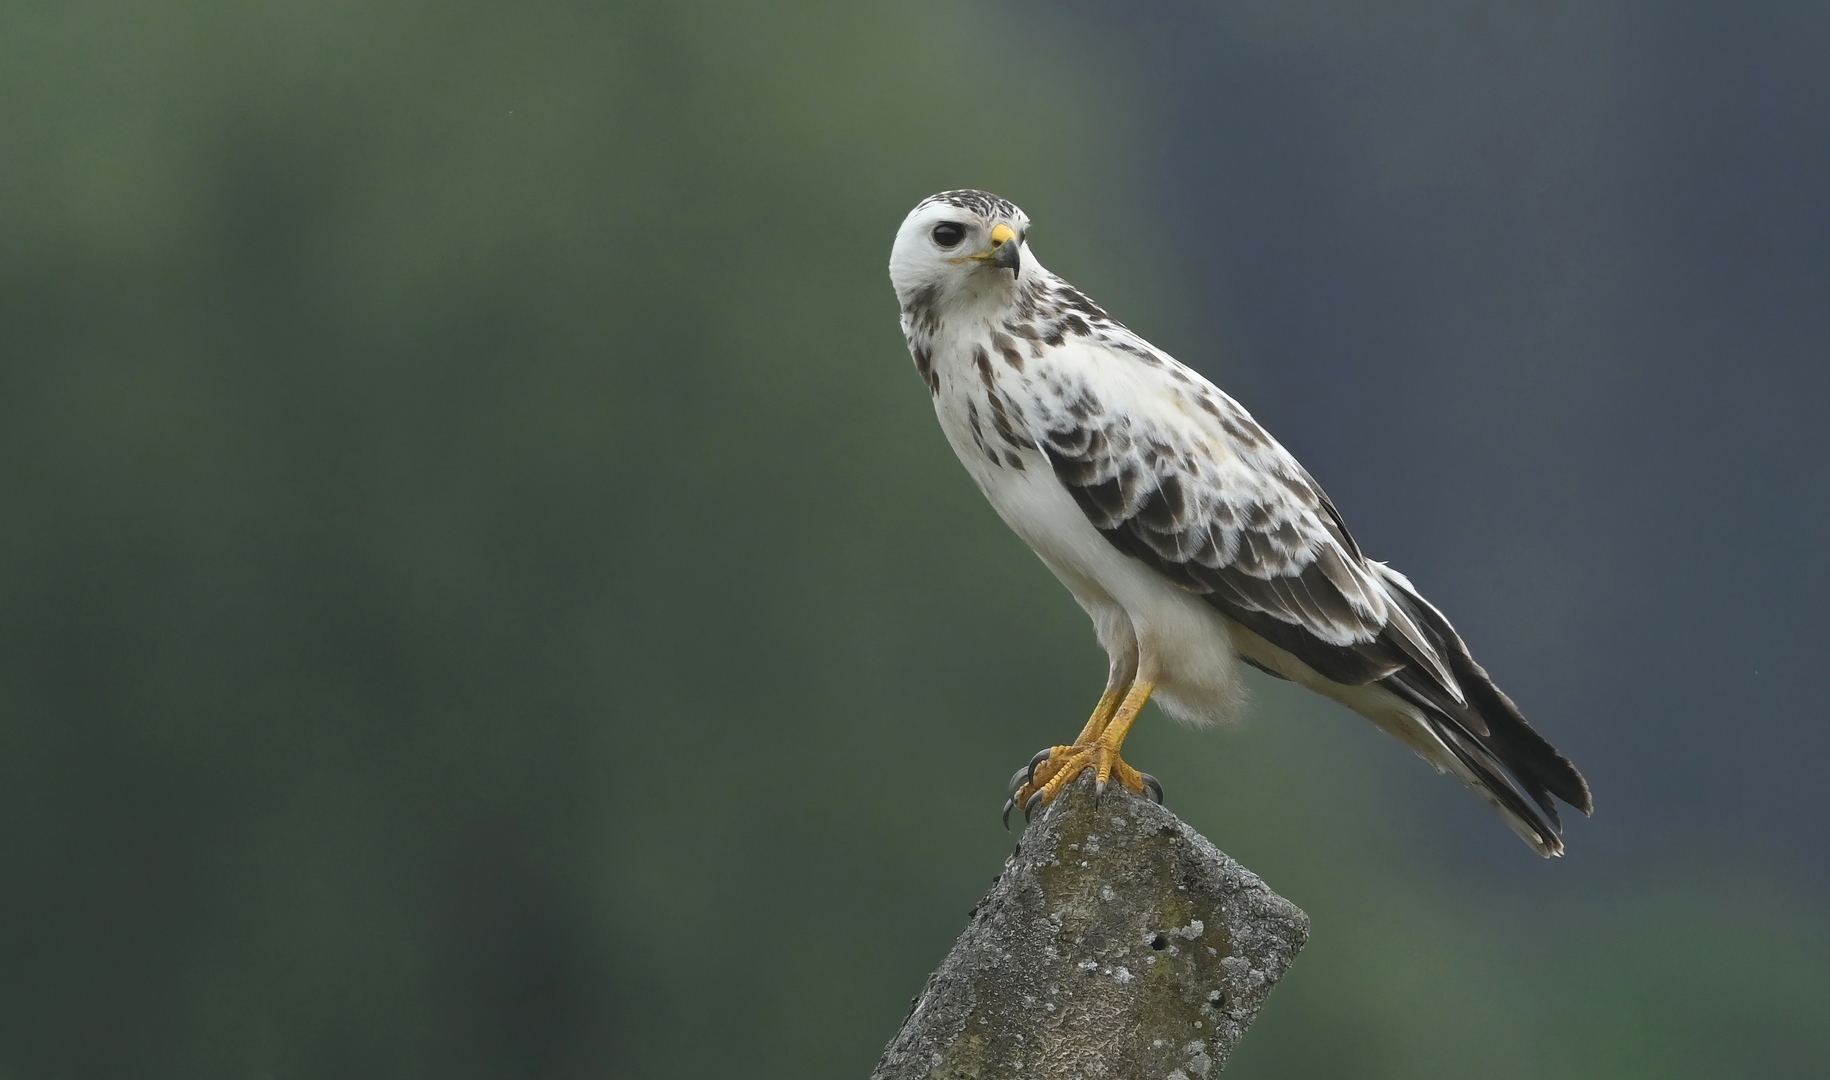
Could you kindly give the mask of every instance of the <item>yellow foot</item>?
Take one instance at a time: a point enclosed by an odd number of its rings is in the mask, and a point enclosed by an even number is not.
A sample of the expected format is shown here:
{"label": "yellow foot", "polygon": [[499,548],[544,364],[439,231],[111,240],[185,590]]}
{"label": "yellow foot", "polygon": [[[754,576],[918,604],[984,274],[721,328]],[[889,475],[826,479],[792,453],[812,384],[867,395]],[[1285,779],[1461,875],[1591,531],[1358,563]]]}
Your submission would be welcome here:
{"label": "yellow foot", "polygon": [[1024,809],[1026,820],[1036,808],[1052,803],[1062,790],[1089,768],[1095,769],[1097,793],[1102,793],[1113,778],[1124,787],[1138,794],[1146,794],[1159,804],[1163,802],[1162,787],[1155,777],[1132,768],[1119,757],[1117,750],[1098,740],[1088,744],[1053,747],[1037,754],[1030,764],[1012,776],[1010,797],[1003,812],[1006,824],[1011,810],[1019,805]]}
{"label": "yellow foot", "polygon": [[1096,769],[1096,791],[1101,794],[1115,775],[1123,786],[1142,795],[1148,789],[1160,805],[1163,789],[1155,779],[1130,767],[1119,758],[1119,749],[1129,729],[1154,690],[1154,681],[1140,679],[1133,681],[1120,697],[1110,685],[1089,721],[1073,745],[1054,747],[1037,755],[1028,766],[1013,776],[1003,818],[1008,827],[1009,811],[1019,805],[1024,808],[1026,820],[1037,806],[1052,803],[1062,789],[1090,767]]}

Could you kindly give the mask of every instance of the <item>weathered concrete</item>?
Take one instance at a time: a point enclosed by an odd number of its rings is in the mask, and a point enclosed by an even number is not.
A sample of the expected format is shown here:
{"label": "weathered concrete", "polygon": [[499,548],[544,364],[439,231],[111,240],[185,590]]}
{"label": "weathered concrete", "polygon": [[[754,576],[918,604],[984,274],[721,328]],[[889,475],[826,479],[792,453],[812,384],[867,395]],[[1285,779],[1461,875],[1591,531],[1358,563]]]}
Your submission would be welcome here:
{"label": "weathered concrete", "polygon": [[1164,808],[1119,789],[1094,802],[1090,777],[1078,781],[1028,827],[1023,840],[872,1073],[872,1080],[991,1080],[1112,1077],[1116,1080],[1195,1080],[1218,1072],[1308,937],[1308,917]]}

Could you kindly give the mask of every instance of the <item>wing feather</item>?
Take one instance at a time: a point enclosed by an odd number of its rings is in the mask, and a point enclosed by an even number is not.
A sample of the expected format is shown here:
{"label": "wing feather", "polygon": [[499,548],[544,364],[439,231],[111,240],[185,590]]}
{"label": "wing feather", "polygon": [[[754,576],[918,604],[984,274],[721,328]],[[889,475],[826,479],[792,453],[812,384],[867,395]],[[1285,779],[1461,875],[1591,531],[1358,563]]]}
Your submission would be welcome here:
{"label": "wing feather", "polygon": [[[1105,538],[1336,683],[1353,687],[1377,683],[1418,707],[1457,771],[1546,854],[1561,850],[1552,795],[1587,813],[1593,807],[1582,775],[1534,730],[1476,662],[1447,620],[1396,571],[1364,557],[1333,503],[1309,474],[1234,401],[1159,352],[1153,369],[1183,373],[1158,385],[1156,395],[1097,393],[1091,380],[1057,383],[1059,401],[1042,400],[1034,415],[1041,425],[1038,443],[1058,479]],[[1141,354],[1133,343],[1104,362],[1133,362]]]}
{"label": "wing feather", "polygon": [[[1033,415],[1044,425],[1038,441],[1058,478],[1094,526],[1118,546],[1270,639],[1330,679],[1358,686],[1414,664],[1427,674],[1434,692],[1457,703],[1462,693],[1439,647],[1403,609],[1395,606],[1315,482],[1240,407],[1214,390],[1215,423],[1162,424],[1106,405],[1090,387],[1077,386],[1070,395],[1080,408],[1041,406]],[[1185,421],[1197,414],[1179,411]]]}
{"label": "wing feather", "polygon": [[[1534,848],[1547,855],[1562,851],[1553,796],[1589,813],[1593,805],[1581,774],[1534,730],[1479,665],[1446,619],[1397,572],[1364,556],[1337,509],[1315,480],[1230,397],[1111,318],[1072,286],[1039,268],[1020,283],[1015,304],[971,355],[964,412],[974,444],[995,467],[1026,468],[1015,452],[1036,448],[1089,522],[1110,543],[1211,605],[1279,651],[1245,661],[1312,685],[1311,672],[1336,685],[1327,689],[1392,730],[1382,709],[1397,709],[1405,726],[1399,737],[1477,790]],[[930,375],[930,337],[939,327],[917,321],[908,331],[917,362]],[[1002,457],[985,447],[995,437],[1009,448]],[[949,431],[960,449],[965,436]]]}

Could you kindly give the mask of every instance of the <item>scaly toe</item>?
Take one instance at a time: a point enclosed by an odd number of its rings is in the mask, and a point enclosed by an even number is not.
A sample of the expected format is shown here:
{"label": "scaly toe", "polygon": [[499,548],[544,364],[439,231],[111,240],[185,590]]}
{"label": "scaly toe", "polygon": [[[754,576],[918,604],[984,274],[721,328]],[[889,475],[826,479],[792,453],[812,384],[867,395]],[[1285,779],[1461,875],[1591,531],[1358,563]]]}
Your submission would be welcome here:
{"label": "scaly toe", "polygon": [[1032,767],[1027,766],[1017,770],[1010,779],[1007,792],[1008,796],[1014,800],[1018,792],[1024,787],[1032,784]]}
{"label": "scaly toe", "polygon": [[1060,748],[1066,752],[1054,757],[1043,767],[1049,772],[1046,780],[1038,776],[1042,782],[1037,790],[1045,803],[1052,803],[1063,789],[1089,767],[1096,765],[1101,748],[1096,745]]}
{"label": "scaly toe", "polygon": [[1055,746],[1038,752],[1029,764],[1029,786],[1035,789],[1046,788],[1063,767],[1068,767],[1078,753],[1082,752],[1087,748],[1074,746]]}
{"label": "scaly toe", "polygon": [[1028,765],[1014,773],[1010,781],[1010,797],[1004,809],[1003,818],[1008,828],[1009,813],[1017,806],[1023,806],[1026,821],[1030,820],[1037,808],[1052,803],[1062,790],[1088,768],[1094,768],[1096,777],[1095,794],[1101,796],[1114,778],[1127,789],[1162,803],[1162,787],[1155,777],[1140,772],[1123,761],[1114,750],[1096,742],[1088,745],[1058,746],[1037,753]]}
{"label": "scaly toe", "polygon": [[1095,791],[1096,798],[1102,796],[1115,772],[1120,783],[1128,787],[1130,778],[1125,772],[1130,769],[1121,762],[1115,753],[1108,751],[1103,747],[1097,747],[1095,757],[1097,765]]}
{"label": "scaly toe", "polygon": [[1130,791],[1145,795],[1147,786],[1145,775],[1114,755],[1110,760],[1110,769],[1112,777]]}
{"label": "scaly toe", "polygon": [[[1058,746],[1045,749],[1034,755],[1029,763],[1012,775],[1010,782],[1010,801],[1013,807],[1024,806],[1027,816],[1034,811],[1034,795],[1047,789],[1066,761],[1082,748],[1067,746]],[[1058,785],[1044,796],[1043,803],[1052,801]]]}

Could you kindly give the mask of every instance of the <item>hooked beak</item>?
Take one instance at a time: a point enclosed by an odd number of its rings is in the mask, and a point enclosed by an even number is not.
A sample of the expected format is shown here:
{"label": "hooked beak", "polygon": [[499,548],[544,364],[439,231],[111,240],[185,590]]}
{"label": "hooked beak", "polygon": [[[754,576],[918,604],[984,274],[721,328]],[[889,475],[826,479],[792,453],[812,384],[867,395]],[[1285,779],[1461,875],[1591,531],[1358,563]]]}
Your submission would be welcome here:
{"label": "hooked beak", "polygon": [[977,260],[988,263],[994,267],[1013,270],[1013,277],[1020,276],[1021,244],[1015,232],[1008,224],[998,224],[990,233],[991,246],[987,251],[971,257]]}

